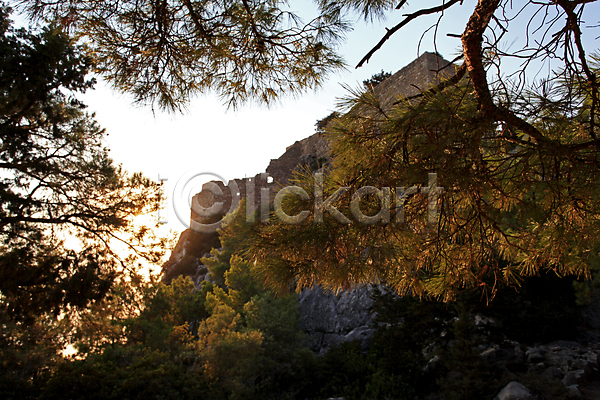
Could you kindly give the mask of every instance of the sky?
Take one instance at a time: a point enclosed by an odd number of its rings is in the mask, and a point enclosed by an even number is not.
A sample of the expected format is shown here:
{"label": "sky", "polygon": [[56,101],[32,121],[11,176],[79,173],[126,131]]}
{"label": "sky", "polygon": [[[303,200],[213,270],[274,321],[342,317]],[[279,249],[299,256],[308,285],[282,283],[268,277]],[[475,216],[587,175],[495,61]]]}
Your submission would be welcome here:
{"label": "sky", "polygon": [[[202,182],[220,177],[226,179],[250,177],[265,171],[270,160],[280,157],[290,145],[313,134],[315,122],[335,110],[336,99],[347,94],[342,84],[358,87],[362,81],[383,70],[394,73],[426,51],[437,51],[449,61],[459,53],[460,38],[448,37],[446,33],[461,34],[476,0],[465,0],[463,4],[452,7],[442,20],[437,32],[429,28],[437,22],[437,16],[417,19],[399,31],[375,54],[367,65],[359,69],[353,67],[384,35],[386,27],[391,28],[403,19],[402,14],[414,11],[419,7],[437,6],[440,0],[411,2],[412,7],[389,13],[386,20],[367,23],[357,18],[354,31],[350,32],[340,50],[348,65],[347,69],[329,77],[323,87],[294,99],[286,99],[270,107],[249,104],[236,110],[227,109],[215,94],[200,95],[191,102],[185,112],[181,114],[153,111],[151,107],[134,105],[128,96],[114,91],[101,79],[95,89],[81,97],[108,133],[106,144],[110,149],[113,159],[130,172],[140,171],[152,179],[163,179],[168,200],[160,217],[169,229],[180,231],[186,228],[189,202],[193,194],[200,190]],[[313,11],[307,2],[292,1],[291,8],[297,3],[302,3],[299,13],[307,21]],[[506,47],[514,49],[524,37],[507,38]],[[587,39],[597,50],[597,38],[587,35]],[[600,15],[598,5],[594,5],[598,12],[589,15]],[[174,205],[179,210],[180,218],[175,213]]]}

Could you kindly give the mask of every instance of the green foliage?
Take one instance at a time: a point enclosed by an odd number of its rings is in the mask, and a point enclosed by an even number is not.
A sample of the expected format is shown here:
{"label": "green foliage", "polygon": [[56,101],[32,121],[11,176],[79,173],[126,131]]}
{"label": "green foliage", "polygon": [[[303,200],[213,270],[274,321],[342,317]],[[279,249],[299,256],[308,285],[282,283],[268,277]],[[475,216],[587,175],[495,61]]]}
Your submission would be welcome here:
{"label": "green foliage", "polygon": [[[317,399],[332,397],[341,397],[353,399],[415,399],[422,373],[415,354],[396,347],[392,343],[377,342],[373,343],[378,349],[365,353],[361,348],[359,342],[347,342],[331,349],[325,354],[318,358],[310,368],[308,380],[311,384],[308,398]],[[385,350],[380,354],[379,350]]]}
{"label": "green foliage", "polygon": [[439,378],[437,383],[447,399],[452,400],[465,400],[475,398],[492,398],[502,387],[499,381],[499,373],[492,368],[483,358],[479,356],[478,346],[484,343],[477,334],[475,325],[472,320],[472,310],[464,303],[457,303],[457,316],[452,330],[453,340],[449,342],[447,347],[442,350],[441,355],[442,362],[447,371],[445,375]]}
{"label": "green foliage", "polygon": [[90,353],[100,352],[106,347],[124,343],[127,338],[127,321],[143,311],[143,294],[150,290],[151,284],[138,276],[130,275],[128,280],[121,280],[114,285],[104,299],[91,302],[86,309],[70,314],[68,318],[63,319],[61,328],[68,332],[70,337],[69,341],[71,346],[76,350],[78,356],[82,357]]}
{"label": "green foliage", "polygon": [[365,20],[372,20],[376,18],[384,18],[385,12],[392,9],[397,5],[396,2],[388,0],[345,0],[333,2],[324,0],[318,0],[317,3],[325,13],[329,12],[333,9],[338,12],[350,10],[354,11],[362,15]]}
{"label": "green foliage", "polygon": [[307,377],[310,373],[308,369],[314,356],[306,346],[305,341],[305,334],[299,330],[300,322],[297,298],[293,296],[278,298],[273,297],[271,293],[262,293],[244,305],[245,321],[248,329],[257,330],[263,334],[263,352],[257,363],[260,374],[256,387],[256,398],[264,399],[299,398],[310,382]]}
{"label": "green foliage", "polygon": [[[378,371],[374,373],[374,377],[383,371],[398,377],[394,382],[408,382],[407,388],[420,397],[436,393],[450,399],[491,398],[510,382],[516,380],[524,384],[536,394],[545,398],[566,398],[567,394],[561,381],[551,379],[540,372],[527,372],[522,359],[511,353],[512,346],[507,349],[500,346],[498,359],[487,359],[479,355],[482,351],[502,344],[506,339],[523,340],[522,345],[565,339],[573,339],[571,329],[575,327],[574,321],[579,312],[574,306],[574,298],[569,281],[547,276],[543,278],[526,278],[519,293],[512,288],[499,289],[496,297],[487,305],[482,301],[478,292],[463,293],[455,303],[420,300],[412,296],[400,297],[390,293],[375,293],[374,298],[375,323],[378,328],[370,350],[378,361]],[[492,317],[494,322],[476,323],[478,317]],[[565,329],[561,329],[563,325],[570,325]]]}
{"label": "green foliage", "polygon": [[[504,79],[499,64],[504,52],[482,47],[484,36],[497,29],[508,33],[510,2],[479,1],[461,38],[465,61],[452,78],[410,99],[382,99],[376,89],[383,73],[345,100],[344,116],[333,114],[316,125],[333,139],[334,166],[322,179],[298,173],[295,182],[314,198],[321,187],[326,198],[343,185],[351,193],[366,185],[390,188],[393,195],[401,195],[402,188],[415,187],[402,207],[391,209],[392,224],[341,224],[327,212],[323,222],[315,220],[314,202],[288,198],[284,206],[293,214],[306,209],[314,211],[304,224],[293,226],[277,223],[250,226],[234,218],[223,232],[223,247],[206,260],[214,283],[197,289],[189,279],[147,288],[137,314],[126,284],[114,286],[117,262],[107,247],[97,245],[128,226],[131,215],[156,205],[156,187],[139,175],[128,177],[114,166],[101,145],[102,131],[70,93],[92,87],[85,77],[92,60],[78,55],[84,49],[115,87],[133,94],[138,101],[158,102],[159,107],[179,109],[193,94],[213,89],[232,107],[251,98],[270,104],[282,95],[319,86],[327,73],[344,65],[334,49],[350,26],[342,18],[349,9],[370,19],[407,4],[376,0],[318,1],[321,14],[305,25],[280,1],[234,1],[226,4],[197,1],[31,1],[23,2],[32,13],[69,27],[90,47],[78,48],[57,28],[37,34],[12,30],[6,18],[2,19],[2,112],[2,167],[12,171],[0,183],[1,280],[3,328],[3,372],[10,382],[2,388],[11,396],[87,398],[318,398],[340,394],[352,398],[411,398],[426,393],[423,346],[437,346],[442,372],[434,388],[450,399],[489,397],[507,380],[474,351],[487,334],[472,324],[473,305],[467,297],[496,296],[498,319],[522,297],[497,293],[504,285],[522,286],[522,293],[552,312],[540,319],[532,318],[538,310],[525,302],[515,318],[504,321],[513,335],[532,341],[536,334],[521,320],[537,323],[545,340],[557,333],[545,328],[570,321],[535,283],[522,278],[550,272],[587,278],[598,269],[598,136],[599,94],[596,70],[579,43],[583,6],[560,1],[553,4],[567,23],[557,35],[544,28],[541,49],[564,50],[564,69],[541,84],[537,93]],[[386,282],[396,293],[459,301],[450,307],[408,299],[402,312],[387,304],[380,316],[382,323],[368,355],[354,343],[345,344],[316,360],[304,351],[293,297],[275,297],[265,284],[281,293],[311,285],[316,281],[333,289],[366,282]],[[99,316],[99,327],[80,329],[81,360],[58,363],[56,354],[63,338],[35,337],[25,330],[27,322],[32,334],[56,327],[56,319],[46,320],[47,312],[80,311],[81,322]],[[363,64],[404,24],[421,15],[439,13],[463,1],[452,0],[437,8],[406,15],[359,64]],[[85,244],[79,253],[66,250],[60,239],[63,225],[75,230]],[[365,216],[375,216],[381,207],[378,196],[367,194],[359,204]],[[445,192],[436,200],[422,191],[432,172]],[[344,195],[333,204],[349,217],[353,199]],[[498,80],[491,86],[485,77],[498,65]],[[550,383],[534,388],[542,396],[555,390]],[[525,67],[540,53],[525,57]],[[114,298],[102,300],[113,286]],[[431,205],[439,211],[431,220]]]}
{"label": "green foliage", "polygon": [[[223,288],[206,282],[198,289],[189,278],[180,277],[167,286],[161,283],[145,288],[138,315],[124,320],[120,326],[125,328],[122,339],[103,343],[100,351],[91,351],[78,360],[56,360],[51,369],[34,380],[37,387],[25,381],[16,382],[8,394],[29,395],[33,398],[112,399],[170,398],[237,399],[319,399],[341,396],[354,399],[415,399],[438,393],[449,399],[490,398],[512,379],[526,382],[538,395],[565,398],[565,390],[554,381],[535,372],[525,374],[520,364],[491,364],[479,355],[478,344],[487,344],[499,337],[491,327],[482,328],[475,325],[473,317],[482,310],[508,326],[512,316],[516,326],[537,313],[552,311],[553,315],[534,323],[564,323],[561,314],[572,311],[562,298],[548,305],[541,301],[559,290],[557,282],[568,287],[570,283],[563,280],[524,281],[518,302],[531,306],[522,317],[515,313],[515,303],[502,301],[506,291],[509,300],[514,290],[510,288],[497,292],[498,305],[485,308],[474,293],[466,293],[454,304],[420,300],[412,296],[400,297],[391,292],[376,292],[374,296],[375,327],[377,331],[367,352],[356,342],[345,343],[318,357],[306,348],[304,335],[299,329],[299,315],[296,295],[276,296],[262,286],[255,266],[231,248],[222,248],[222,253],[230,253],[230,265],[223,274],[225,284]],[[224,242],[237,240],[238,231],[225,228],[221,233]],[[7,354],[3,365],[9,365],[18,353]],[[428,362],[436,354],[439,358],[436,367],[429,367]],[[506,334],[522,333],[512,328]],[[546,336],[548,340],[563,338],[559,336]]]}
{"label": "green foliage", "polygon": [[[306,387],[304,367],[314,357],[304,346],[304,336],[300,331],[296,296],[276,298],[257,281],[251,265],[230,247],[234,243],[239,243],[239,231],[226,228],[220,233],[224,246],[218,254],[223,255],[222,287],[206,282],[198,289],[188,277],[179,277],[167,285],[160,283],[140,287],[137,298],[128,297],[128,288],[116,288],[111,299],[116,303],[127,300],[128,304],[139,304],[137,313],[125,313],[115,320],[107,315],[107,309],[120,310],[114,303],[104,303],[105,308],[91,308],[85,319],[97,317],[97,325],[106,324],[105,328],[97,330],[96,335],[107,334],[104,340],[97,339],[91,347],[85,347],[91,341],[80,336],[80,360],[59,360],[39,384],[39,398],[54,398],[59,395],[68,398],[113,398],[136,399],[150,397],[155,398],[256,399],[293,397]],[[80,335],[90,330],[81,329]]]}
{"label": "green foliage", "polygon": [[201,259],[202,264],[207,266],[210,274],[210,280],[222,288],[226,287],[225,279],[226,280],[225,274],[229,270],[231,257],[236,252],[242,253],[245,249],[244,242],[252,227],[246,222],[244,213],[238,210],[245,210],[245,199],[242,199],[238,208],[235,212],[229,214],[224,217],[223,226],[219,233],[219,238],[221,245],[221,249],[212,249],[210,253],[211,257],[205,257]]}
{"label": "green foliage", "polygon": [[[160,187],[139,174],[128,175],[113,163],[103,145],[104,132],[75,96],[93,87],[94,80],[86,77],[94,64],[64,31],[54,26],[42,27],[34,31],[13,28],[9,17],[10,9],[1,4],[0,11],[0,163],[3,172],[0,181],[0,367],[3,378],[0,390],[3,398],[37,398],[46,382],[63,360],[63,349],[78,348],[81,356],[124,341],[123,320],[136,313],[136,294],[143,285],[135,271],[140,261],[158,262],[164,249],[149,244],[161,244],[146,227],[136,227],[133,220],[136,215],[157,210],[161,199]],[[117,255],[112,247],[116,241],[129,245],[132,255]]]}
{"label": "green foliage", "polygon": [[368,79],[363,81],[363,86],[368,90],[373,90],[375,87],[388,78],[392,76],[393,75],[389,72],[384,72],[382,69],[381,72],[376,74],[372,75],[372,77]]}
{"label": "green foliage", "polygon": [[220,287],[225,287],[225,274],[229,267],[229,263],[232,253],[231,251],[226,250],[212,249],[210,252],[211,257],[204,257],[200,260],[203,265],[207,266],[210,276],[210,280]]}
{"label": "green foliage", "polygon": [[0,373],[3,377],[0,381],[0,396],[5,399],[36,399],[52,370],[61,359],[59,353],[65,344],[66,340],[62,326],[51,318],[39,318],[33,323],[26,325],[14,321],[4,310],[0,315]]}
{"label": "green foliage", "polygon": [[326,128],[331,122],[340,117],[340,113],[333,111],[327,116],[323,118],[318,120],[315,124],[315,129],[317,133],[321,133],[321,134],[325,133]]}
{"label": "green foliage", "polygon": [[247,398],[252,392],[253,384],[258,374],[256,366],[256,360],[261,351],[262,335],[259,331],[253,330],[242,332],[235,330],[240,320],[240,316],[230,307],[225,304],[218,304],[213,308],[211,316],[201,322],[198,332],[199,338],[197,345],[204,363],[204,371],[212,383],[215,398]]}
{"label": "green foliage", "polygon": [[320,361],[315,369],[314,380],[315,386],[320,389],[317,393],[319,397],[325,398],[331,396],[341,396],[351,398],[360,398],[365,392],[368,379],[373,372],[373,367],[366,358],[361,350],[358,342],[344,343],[338,347],[327,352]]}
{"label": "green foliage", "polygon": [[[328,125],[336,120],[341,117],[341,113],[337,111],[330,112],[330,114],[323,118],[318,120],[315,124],[316,132],[322,134],[326,133]],[[379,84],[392,75],[391,73],[382,71],[381,72],[373,75],[368,79],[363,81],[363,86],[368,90],[372,90]],[[313,171],[319,168],[311,168]]]}
{"label": "green foliage", "polygon": [[126,399],[171,398],[180,397],[184,399],[199,398],[207,388],[206,384],[196,370],[182,367],[186,361],[171,357],[168,353],[149,349],[141,350],[118,348],[114,349],[108,348],[101,354],[94,355],[84,360],[62,363],[54,377],[47,383],[41,399]]}
{"label": "green foliage", "polygon": [[[459,302],[456,312],[457,317],[447,343],[438,353],[441,365],[438,367],[436,383],[437,389],[445,398],[454,400],[480,398],[491,398],[511,381],[518,381],[527,387],[535,397],[553,399],[565,399],[570,398],[562,381],[548,376],[541,372],[531,371],[526,371],[521,360],[515,359],[492,363],[481,356],[478,344],[487,344],[485,328],[476,326],[473,316],[478,302]],[[510,309],[504,309],[503,314],[506,318],[510,318]]]}
{"label": "green foliage", "polygon": [[[204,306],[208,291],[196,291],[190,279],[181,277],[168,286],[160,283],[146,295],[144,311],[124,324],[127,329],[127,341],[104,347],[102,352],[88,354],[83,360],[63,361],[54,372],[48,382],[42,389],[42,398],[86,398],[111,399],[172,398],[176,397],[217,399],[228,398],[245,398],[245,394],[252,392],[257,357],[262,353],[262,334],[256,330],[246,330],[240,324],[240,315],[225,304],[217,304],[208,312]],[[208,316],[201,319],[202,314]]]}
{"label": "green foliage", "polygon": [[228,289],[228,294],[236,308],[236,309],[240,309],[254,298],[264,292],[264,288],[262,286],[257,280],[253,273],[250,263],[239,256],[236,255],[232,257],[230,268],[225,274],[225,283]]}

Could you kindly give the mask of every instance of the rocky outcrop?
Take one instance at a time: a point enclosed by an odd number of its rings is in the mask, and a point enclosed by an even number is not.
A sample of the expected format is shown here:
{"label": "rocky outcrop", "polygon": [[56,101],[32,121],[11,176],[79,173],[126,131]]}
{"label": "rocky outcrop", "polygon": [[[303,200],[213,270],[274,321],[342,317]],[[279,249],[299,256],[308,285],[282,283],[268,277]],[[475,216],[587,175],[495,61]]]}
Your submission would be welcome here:
{"label": "rocky outcrop", "polygon": [[168,284],[174,279],[180,276],[189,276],[194,279],[205,267],[200,262],[200,258],[207,256],[212,248],[217,248],[221,245],[218,236],[219,235],[197,232],[191,229],[187,229],[180,234],[178,242],[173,250],[169,259],[162,267],[162,281]]}
{"label": "rocky outcrop", "polygon": [[504,387],[495,399],[496,400],[528,400],[532,398],[531,392],[526,387],[521,384],[517,382],[513,381]]}
{"label": "rocky outcrop", "polygon": [[[577,342],[561,340],[542,345],[526,346],[518,342],[510,340],[505,340],[500,343],[489,343],[485,345],[480,345],[476,350],[478,355],[487,366],[492,366],[496,376],[516,376],[515,374],[534,376],[541,376],[549,382],[555,382],[564,386],[564,392],[568,394],[571,398],[594,399],[599,398],[586,395],[595,389],[600,375],[600,343],[589,343],[585,346]],[[504,387],[493,400],[540,399],[539,395],[532,394],[528,388],[520,382],[514,381]],[[443,371],[440,368],[440,356],[431,354],[431,358],[423,370],[435,376]],[[484,323],[477,326],[477,330],[481,335],[494,323],[491,318],[479,317]],[[448,344],[452,348],[452,341]]]}
{"label": "rocky outcrop", "polygon": [[315,286],[301,292],[299,296],[299,308],[302,320],[302,328],[308,333],[311,340],[310,346],[313,351],[323,353],[332,347],[347,341],[360,340],[362,348],[366,350],[374,330],[372,323],[372,310],[373,302],[371,295],[373,286],[363,286],[337,293]]}
{"label": "rocky outcrop", "polygon": [[545,345],[532,347],[525,350],[524,354],[527,365],[528,371],[532,371],[541,372],[548,377],[561,380],[567,388],[573,391],[583,382],[598,375],[599,370],[600,344],[593,344],[584,346],[577,342],[567,341],[558,341]]}

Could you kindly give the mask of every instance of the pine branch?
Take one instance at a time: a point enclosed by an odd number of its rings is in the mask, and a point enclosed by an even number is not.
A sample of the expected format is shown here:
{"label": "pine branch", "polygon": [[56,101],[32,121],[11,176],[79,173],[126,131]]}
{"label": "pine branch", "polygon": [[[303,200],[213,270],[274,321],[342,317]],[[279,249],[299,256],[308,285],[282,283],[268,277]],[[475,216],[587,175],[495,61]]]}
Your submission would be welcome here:
{"label": "pine branch", "polygon": [[422,9],[414,13],[407,15],[405,19],[391,29],[387,30],[387,32],[377,45],[370,50],[357,65],[356,68],[359,68],[369,61],[372,56],[376,52],[382,47],[385,42],[391,38],[391,36],[411,21],[421,16],[430,14],[434,14],[445,10],[449,8],[455,4],[464,1],[462,0],[450,0],[449,2],[436,7],[431,8],[427,9]]}

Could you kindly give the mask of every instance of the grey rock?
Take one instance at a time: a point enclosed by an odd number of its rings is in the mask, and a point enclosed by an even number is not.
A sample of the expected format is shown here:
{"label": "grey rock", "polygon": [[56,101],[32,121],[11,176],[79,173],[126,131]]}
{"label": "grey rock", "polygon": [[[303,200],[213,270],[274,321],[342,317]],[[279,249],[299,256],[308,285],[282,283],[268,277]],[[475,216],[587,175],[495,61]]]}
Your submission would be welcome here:
{"label": "grey rock", "polygon": [[374,331],[372,327],[372,308],[373,302],[371,298],[372,286],[362,286],[349,290],[336,293],[315,286],[301,292],[299,296],[299,307],[302,328],[311,338],[311,347],[314,352],[322,353],[333,346],[349,341],[360,340],[363,351],[367,349]]}
{"label": "grey rock", "polygon": [[481,326],[493,326],[497,325],[497,323],[494,319],[477,314],[474,318],[474,322],[476,326],[480,327]]}
{"label": "grey rock", "polygon": [[480,353],[479,356],[483,358],[488,361],[494,359],[496,354],[497,350],[496,348],[488,348]]}
{"label": "grey rock", "polygon": [[528,372],[540,372],[546,369],[546,364],[542,362],[539,363],[535,364],[530,364],[528,368]]}
{"label": "grey rock", "polygon": [[495,400],[527,400],[532,398],[530,391],[524,386],[518,382],[514,381],[504,387],[496,397]]}
{"label": "grey rock", "polygon": [[574,371],[570,371],[566,373],[562,381],[567,387],[570,386],[577,384],[579,380],[583,374],[584,370],[578,370]]}
{"label": "grey rock", "polygon": [[566,370],[570,369],[570,367],[575,359],[573,354],[570,350],[566,349],[562,349],[559,351],[553,351],[546,354],[546,359],[550,364],[558,366]]}
{"label": "grey rock", "polygon": [[213,248],[218,248],[220,244],[218,238],[218,234],[206,234],[187,229],[181,233],[176,246],[172,251],[169,259],[162,267],[163,274],[162,279],[164,283],[169,284],[172,280],[181,275],[185,276],[189,276],[196,282],[196,273],[201,265],[199,259]]}
{"label": "grey rock", "polygon": [[544,355],[542,349],[538,348],[531,348],[526,351],[527,361],[530,363],[538,363],[544,361]]}
{"label": "grey rock", "polygon": [[434,357],[430,359],[423,369],[424,372],[432,372],[436,370],[440,365],[440,357],[436,354]]}
{"label": "grey rock", "polygon": [[571,367],[572,370],[580,370],[584,371],[583,374],[587,376],[593,372],[594,367],[593,363],[586,359],[582,358],[577,358],[572,362]]}
{"label": "grey rock", "polygon": [[594,367],[598,367],[598,354],[590,351],[587,351],[584,355],[584,356]]}
{"label": "grey rock", "polygon": [[361,340],[361,347],[363,351],[367,351],[370,344],[371,338],[375,332],[375,330],[367,326],[361,326],[354,329],[342,338],[344,342],[349,341]]}
{"label": "grey rock", "polygon": [[578,387],[578,385],[574,384],[576,385],[571,385],[566,387],[569,396],[574,397],[582,397],[582,394]]}

